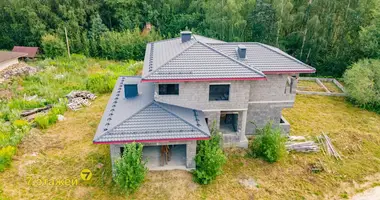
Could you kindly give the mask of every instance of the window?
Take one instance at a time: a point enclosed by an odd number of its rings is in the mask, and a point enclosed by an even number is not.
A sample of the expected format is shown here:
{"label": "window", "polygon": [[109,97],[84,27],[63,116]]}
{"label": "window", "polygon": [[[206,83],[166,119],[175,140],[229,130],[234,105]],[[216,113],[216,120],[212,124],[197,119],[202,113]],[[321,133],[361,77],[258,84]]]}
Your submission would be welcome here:
{"label": "window", "polygon": [[179,93],[179,84],[159,84],[159,95],[178,95]]}
{"label": "window", "polygon": [[229,99],[229,95],[230,85],[228,84],[224,84],[222,85],[210,85],[209,92],[209,101],[228,101]]}
{"label": "window", "polygon": [[124,147],[120,147],[120,156],[122,156],[124,152]]}

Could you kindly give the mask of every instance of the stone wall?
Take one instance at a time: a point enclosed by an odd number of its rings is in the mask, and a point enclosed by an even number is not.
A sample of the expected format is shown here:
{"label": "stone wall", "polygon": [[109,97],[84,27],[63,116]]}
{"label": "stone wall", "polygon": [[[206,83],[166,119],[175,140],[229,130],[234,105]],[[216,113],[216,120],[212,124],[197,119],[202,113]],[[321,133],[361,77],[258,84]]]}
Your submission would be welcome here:
{"label": "stone wall", "polygon": [[[155,95],[155,100],[166,103],[180,106],[190,108],[202,110],[218,110],[241,109],[246,109],[248,104],[250,89],[250,81],[229,81],[227,82],[183,82],[179,83],[179,95],[158,95],[158,84],[156,84]],[[228,101],[209,101],[209,88],[210,84],[230,84],[230,92]]]}
{"label": "stone wall", "polygon": [[[292,77],[286,74],[280,75],[267,75],[267,80],[255,81],[238,81],[216,82],[183,82],[179,83],[179,95],[158,95],[158,84],[156,84],[155,95],[155,100],[166,103],[191,108],[202,110],[208,120],[209,127],[211,127],[214,121],[216,122],[216,128],[219,128],[220,120],[220,113],[223,111],[234,111],[239,112],[239,127],[241,135],[254,134],[255,126],[249,122],[254,121],[260,128],[272,119],[275,125],[279,125],[281,116],[282,109],[292,107],[296,96],[297,79],[298,75]],[[209,86],[216,83],[219,84],[230,84],[230,95],[228,101],[209,101]],[[238,140],[236,137],[228,137],[227,140],[233,141]],[[241,136],[239,140],[245,140]]]}
{"label": "stone wall", "polygon": [[294,101],[296,93],[296,89],[297,81],[293,81],[293,84],[292,93],[290,93],[289,84],[287,84],[288,80],[288,75],[284,74],[280,74],[282,75],[267,75],[267,80],[261,81],[253,81],[251,82],[250,91],[249,102],[256,101],[288,101],[292,100]]}

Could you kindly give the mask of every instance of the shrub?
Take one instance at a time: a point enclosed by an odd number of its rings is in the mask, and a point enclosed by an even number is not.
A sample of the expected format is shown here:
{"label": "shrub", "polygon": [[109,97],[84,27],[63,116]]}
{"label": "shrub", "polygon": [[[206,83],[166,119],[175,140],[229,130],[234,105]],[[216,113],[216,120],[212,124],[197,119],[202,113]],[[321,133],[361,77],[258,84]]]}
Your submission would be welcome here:
{"label": "shrub", "polygon": [[8,147],[1,148],[0,151],[0,172],[4,171],[4,169],[10,165],[12,157],[16,152],[16,148],[12,146],[6,146]]}
{"label": "shrub", "polygon": [[96,74],[90,75],[88,79],[86,84],[86,88],[91,91],[99,94],[112,92],[112,90],[116,82],[117,79],[118,78],[113,75],[109,73],[105,73],[107,74]]}
{"label": "shrub", "polygon": [[124,146],[124,151],[121,159],[116,161],[116,175],[115,180],[118,185],[128,194],[135,192],[139,187],[142,183],[144,179],[147,172],[147,169],[144,162],[142,160],[142,155],[143,145],[139,143],[132,143]]}
{"label": "shrub", "polygon": [[42,48],[46,57],[55,58],[53,57],[63,56],[65,52],[65,45],[63,41],[57,36],[55,35],[48,34],[43,36],[41,42],[42,44]]}
{"label": "shrub", "polygon": [[146,43],[157,40],[161,38],[157,32],[153,30],[149,34],[145,36],[141,36],[141,31],[137,28],[133,30],[128,30],[121,32],[108,31],[103,33],[100,37],[98,43],[98,51],[99,49],[98,55],[104,58],[118,60],[124,60],[131,59],[140,60],[144,59],[144,54],[146,46]]}
{"label": "shrub", "polygon": [[24,120],[16,120],[13,122],[13,126],[17,128],[21,128],[20,129],[26,126],[30,126],[29,125],[28,121]]}
{"label": "shrub", "polygon": [[249,155],[256,158],[259,157],[271,163],[278,161],[285,153],[286,151],[285,146],[285,142],[286,140],[284,136],[283,138],[282,132],[280,128],[272,128],[272,123],[270,122],[263,127],[264,128],[256,129],[257,137],[256,135],[254,139],[250,146],[250,150]]}
{"label": "shrub", "polygon": [[349,67],[349,68],[345,73],[343,77],[344,78],[345,88],[348,94],[350,101],[359,106],[368,109],[376,111],[380,113],[380,60],[366,59],[365,60],[361,60]]}
{"label": "shrub", "polygon": [[51,121],[49,118],[49,116],[45,114],[40,114],[36,116],[34,120],[38,127],[42,129],[44,129],[48,128],[49,124],[49,121]]}
{"label": "shrub", "polygon": [[217,129],[212,128],[211,132],[211,136],[210,140],[204,140],[198,141],[197,148],[197,153],[195,159],[196,165],[196,169],[193,173],[195,182],[202,184],[208,184],[218,176],[222,173],[222,167],[226,161],[226,157],[223,152],[220,145],[221,143],[221,135]]}

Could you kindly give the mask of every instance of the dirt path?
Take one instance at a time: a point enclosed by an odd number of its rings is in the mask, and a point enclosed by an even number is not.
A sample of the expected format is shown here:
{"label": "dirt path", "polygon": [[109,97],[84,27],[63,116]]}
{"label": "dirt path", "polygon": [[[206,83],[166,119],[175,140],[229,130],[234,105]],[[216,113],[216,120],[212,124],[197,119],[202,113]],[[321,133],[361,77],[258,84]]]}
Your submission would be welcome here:
{"label": "dirt path", "polygon": [[367,190],[352,197],[352,200],[380,200],[380,186],[378,186]]}

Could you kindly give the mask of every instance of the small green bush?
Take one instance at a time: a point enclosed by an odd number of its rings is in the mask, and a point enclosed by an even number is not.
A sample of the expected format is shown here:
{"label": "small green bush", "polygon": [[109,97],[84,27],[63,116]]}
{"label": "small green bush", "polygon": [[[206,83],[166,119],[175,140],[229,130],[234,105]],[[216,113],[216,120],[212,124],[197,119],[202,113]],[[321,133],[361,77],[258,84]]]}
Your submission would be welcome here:
{"label": "small green bush", "polygon": [[133,143],[124,145],[124,151],[121,159],[116,161],[116,175],[115,180],[117,184],[121,187],[126,194],[131,194],[137,190],[144,180],[147,170],[145,164],[142,160],[142,155],[143,145],[140,143]]}
{"label": "small green bush", "polygon": [[344,77],[345,88],[348,94],[350,101],[359,106],[366,109],[373,110],[380,113],[380,60],[368,59],[364,59],[366,60],[361,60],[349,67],[349,69],[345,72]]}
{"label": "small green bush", "polygon": [[90,75],[87,81],[86,86],[87,89],[93,92],[101,94],[106,93],[112,92],[114,86],[116,82],[117,79],[118,78],[113,75],[109,73],[105,73],[107,74],[96,74]]}
{"label": "small green bush", "polygon": [[0,151],[0,172],[4,171],[4,169],[10,165],[12,158],[12,157],[16,152],[16,148],[12,146],[6,146],[8,147],[1,148]]}
{"label": "small green bush", "polygon": [[24,120],[16,120],[13,122],[13,126],[17,128],[21,128],[20,129],[26,126],[30,126],[29,125],[28,121]]}
{"label": "small green bush", "polygon": [[45,56],[51,58],[57,57],[59,56],[63,56],[65,52],[65,45],[63,41],[56,35],[46,34],[48,35],[44,35],[41,40],[42,46],[43,51]]}
{"label": "small green bush", "polygon": [[49,121],[51,121],[49,117],[49,115],[44,114],[40,114],[36,116],[34,120],[38,127],[42,129],[44,129],[48,128],[49,124]]}
{"label": "small green bush", "polygon": [[196,166],[196,170],[193,171],[194,181],[200,184],[208,184],[218,176],[222,173],[222,167],[226,161],[226,157],[223,152],[221,148],[221,143],[222,137],[218,130],[212,128],[211,132],[211,136],[210,140],[204,140],[198,141],[197,148],[197,153],[195,158]]}
{"label": "small green bush", "polygon": [[285,153],[286,151],[285,147],[285,143],[286,139],[285,138],[282,134],[282,132],[280,128],[273,128],[271,122],[268,122],[263,128],[259,128],[255,130],[257,135],[254,139],[250,146],[250,150],[249,154],[250,156],[255,158],[259,157],[271,163],[278,161]]}

